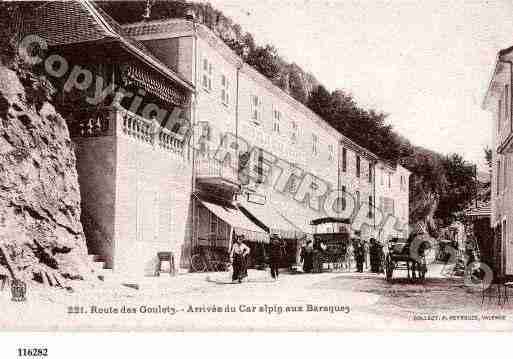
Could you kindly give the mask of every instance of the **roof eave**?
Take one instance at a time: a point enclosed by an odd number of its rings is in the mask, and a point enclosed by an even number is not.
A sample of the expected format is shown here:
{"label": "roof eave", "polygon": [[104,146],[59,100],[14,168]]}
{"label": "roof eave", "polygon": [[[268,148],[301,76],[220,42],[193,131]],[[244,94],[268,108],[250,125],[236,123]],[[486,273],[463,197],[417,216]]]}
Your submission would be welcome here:
{"label": "roof eave", "polygon": [[176,82],[185,88],[193,93],[195,92],[194,86],[190,83],[181,78],[174,73],[168,69],[161,65],[156,63],[147,57],[138,49],[129,43],[118,38],[119,43],[127,50],[131,53],[135,55],[146,63],[165,76]]}
{"label": "roof eave", "polygon": [[500,51],[496,58],[494,69],[490,78],[489,82],[481,107],[483,110],[487,110],[488,99],[489,99],[493,81],[496,75],[499,61],[500,59]]}
{"label": "roof eave", "polygon": [[176,82],[185,88],[193,93],[195,92],[194,86],[190,83],[180,77],[168,68],[161,64],[157,63],[147,56],[139,49],[133,45],[123,39],[108,23],[89,1],[81,1],[81,5],[82,3],[90,13],[100,21],[105,30],[111,34],[112,38],[115,38],[124,48],[155,69],[165,76]]}
{"label": "roof eave", "polygon": [[502,57],[503,57],[509,54],[513,51],[513,46],[510,47],[505,49],[503,49],[498,51],[496,58],[494,69],[490,78],[486,93],[485,94],[481,107],[484,110],[486,110],[488,106],[488,101],[490,97],[491,88],[492,88],[493,81],[497,73],[498,67],[498,65],[501,61]]}

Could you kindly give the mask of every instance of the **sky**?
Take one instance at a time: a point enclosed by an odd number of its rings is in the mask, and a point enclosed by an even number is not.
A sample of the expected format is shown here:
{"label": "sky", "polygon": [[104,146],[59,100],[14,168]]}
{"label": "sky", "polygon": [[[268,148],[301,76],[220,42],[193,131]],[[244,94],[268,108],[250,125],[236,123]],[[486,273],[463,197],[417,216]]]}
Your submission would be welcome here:
{"label": "sky", "polygon": [[505,1],[449,0],[445,1],[379,0],[341,1],[303,0],[291,1],[263,0],[210,0],[211,4],[252,34],[258,44],[272,43],[287,61],[297,62],[305,71],[312,72],[329,90],[343,89],[351,93],[362,107],[375,109],[389,114],[388,120],[398,132],[408,138],[412,143],[444,153],[459,153],[469,162],[477,163],[482,170],[486,170],[483,148],[491,143],[491,115],[480,108],[494,67],[497,51],[513,45],[513,2]]}

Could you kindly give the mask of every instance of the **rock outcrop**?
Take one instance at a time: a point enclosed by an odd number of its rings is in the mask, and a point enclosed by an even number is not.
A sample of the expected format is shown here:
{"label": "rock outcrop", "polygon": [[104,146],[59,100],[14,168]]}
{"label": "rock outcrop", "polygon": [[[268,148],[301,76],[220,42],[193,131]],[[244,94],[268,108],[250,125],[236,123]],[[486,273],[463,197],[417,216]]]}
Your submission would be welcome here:
{"label": "rock outcrop", "polygon": [[[75,163],[76,159],[65,120],[58,114],[50,103],[46,102],[35,109],[16,73],[0,65],[0,244],[17,272],[26,280],[35,279],[45,282],[49,279],[43,277],[46,272],[57,273],[67,278],[82,278],[91,272],[88,265],[85,239],[80,219],[80,194]],[[0,253],[0,265],[7,267],[6,260]]]}

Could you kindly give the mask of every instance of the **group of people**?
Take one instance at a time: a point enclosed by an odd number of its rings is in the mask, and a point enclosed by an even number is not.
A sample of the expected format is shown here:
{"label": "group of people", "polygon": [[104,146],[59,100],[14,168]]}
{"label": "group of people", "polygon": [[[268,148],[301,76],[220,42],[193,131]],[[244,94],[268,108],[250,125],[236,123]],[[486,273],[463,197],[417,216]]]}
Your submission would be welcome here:
{"label": "group of people", "polygon": [[351,272],[353,260],[356,262],[356,271],[361,273],[365,270],[369,270],[373,273],[383,273],[383,268],[382,264],[384,256],[383,247],[375,238],[372,238],[368,241],[361,240],[360,238],[355,238],[348,244],[346,251],[345,266]]}
{"label": "group of people", "polygon": [[[374,273],[383,273],[382,263],[384,255],[383,250],[383,246],[373,238],[368,242],[356,237],[350,240],[345,248],[345,253],[342,254],[342,269],[346,271],[352,271],[354,266],[356,271],[361,273],[365,270],[369,270]],[[302,248],[300,256],[300,261],[303,267],[303,272],[308,273],[317,271],[321,271],[322,264],[319,259],[322,255],[325,249],[321,243],[316,251],[311,240],[307,240],[306,245]]]}
{"label": "group of people", "polygon": [[[373,273],[383,273],[383,268],[382,264],[384,254],[382,245],[372,237],[368,243],[357,237],[350,240],[346,248],[342,260],[343,269],[351,271],[355,262],[356,272],[362,273],[364,270],[369,270]],[[230,260],[233,268],[232,277],[232,281],[241,283],[247,276],[247,263],[248,256],[251,250],[244,242],[244,235],[236,235],[230,253]],[[269,248],[269,260],[270,274],[273,280],[277,280],[279,276],[279,266],[285,254],[285,244],[284,240],[280,238],[278,234],[272,234],[270,239]],[[300,255],[300,261],[303,268],[303,272],[308,273],[315,271],[316,266],[323,265],[319,261],[318,251],[314,249],[313,240],[307,240],[306,244],[302,247]],[[319,247],[321,251],[326,250],[321,243]]]}
{"label": "group of people", "polygon": [[[244,235],[236,235],[230,253],[230,260],[233,269],[232,276],[232,282],[236,282],[240,283],[248,276],[247,272],[248,256],[250,252],[250,248],[245,244],[243,243]],[[285,242],[280,238],[278,234],[274,233],[271,236],[269,246],[269,260],[270,272],[272,279],[277,280],[279,276],[279,266],[282,259],[285,254]]]}

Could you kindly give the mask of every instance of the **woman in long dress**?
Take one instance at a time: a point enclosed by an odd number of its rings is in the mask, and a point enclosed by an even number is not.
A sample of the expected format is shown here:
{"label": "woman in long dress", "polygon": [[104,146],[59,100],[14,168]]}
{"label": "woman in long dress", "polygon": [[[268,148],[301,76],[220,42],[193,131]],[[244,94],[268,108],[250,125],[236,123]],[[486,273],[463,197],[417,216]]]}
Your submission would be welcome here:
{"label": "woman in long dress", "polygon": [[308,273],[312,272],[313,268],[313,262],[314,250],[313,245],[311,240],[308,240],[305,247],[303,247],[301,254],[301,260],[303,264],[303,272]]}
{"label": "woman in long dress", "polygon": [[352,239],[349,243],[349,244],[346,249],[346,255],[347,271],[351,272],[353,264],[354,260],[354,249],[352,241]]}
{"label": "woman in long dress", "polygon": [[247,277],[247,265],[246,267],[247,260],[247,256],[250,252],[250,248],[243,243],[244,235],[235,236],[235,241],[232,246],[230,254],[230,258],[233,268],[232,281],[241,283],[244,278]]}

